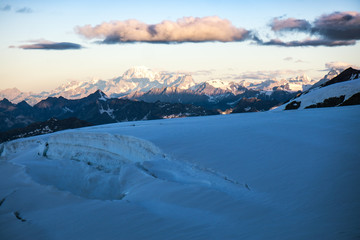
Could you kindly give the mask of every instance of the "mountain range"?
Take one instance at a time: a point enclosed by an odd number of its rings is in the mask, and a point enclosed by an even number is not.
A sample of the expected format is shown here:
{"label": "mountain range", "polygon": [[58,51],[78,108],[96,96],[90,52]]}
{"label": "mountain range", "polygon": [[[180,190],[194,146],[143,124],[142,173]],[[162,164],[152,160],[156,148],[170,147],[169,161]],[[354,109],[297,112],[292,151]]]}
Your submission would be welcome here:
{"label": "mountain range", "polygon": [[[132,69],[128,71],[118,80],[123,83],[134,83],[131,92],[127,94],[123,93],[121,97],[110,97],[99,89],[88,95],[77,99],[68,99],[62,96],[56,97],[48,97],[32,106],[25,101],[14,103],[5,98],[0,101],[0,118],[1,140],[3,141],[19,137],[30,136],[66,129],[86,126],[129,121],[211,115],[220,114],[265,111],[276,108],[274,111],[309,108],[329,107],[360,104],[360,70],[349,68],[339,74],[334,71],[329,72],[325,77],[310,87],[311,80],[305,77],[289,80],[285,85],[283,80],[280,85],[269,90],[259,90],[260,86],[254,84],[244,87],[244,83],[235,83],[216,80],[195,84],[190,76],[171,75],[166,76],[149,71],[136,71]],[[80,96],[95,87],[94,83],[82,83],[82,87],[89,84],[90,88],[81,88],[80,85],[64,86],[57,91],[65,88],[64,92],[68,94],[78,92],[79,88],[85,90]],[[301,85],[305,91],[289,91],[291,84]],[[26,95],[17,91],[2,91],[11,97]],[[264,81],[262,88],[270,87],[269,81]],[[282,106],[275,107],[285,102]]]}
{"label": "mountain range", "polygon": [[110,97],[116,98],[130,93],[136,91],[147,91],[154,88],[169,87],[175,87],[179,89],[188,89],[196,84],[195,83],[191,76],[186,74],[175,74],[164,72],[155,72],[145,67],[133,67],[126,71],[122,76],[107,80],[94,79],[90,81],[81,81],[83,82],[73,81],[69,82],[62,85],[49,92],[34,93],[30,92],[22,92],[16,88],[11,89],[7,89],[0,91],[0,98],[6,98],[12,102],[17,103],[26,100],[30,105],[34,105],[40,101],[49,97],[59,97],[61,96],[68,99],[77,99],[85,97],[99,89],[105,93]]}
{"label": "mountain range", "polygon": [[[156,101],[165,97],[159,95],[159,92],[165,92],[165,94],[181,93],[184,97],[179,100],[179,96],[175,95],[165,100],[171,102],[178,102],[191,103],[196,102],[197,96],[208,101],[207,107],[216,108],[220,105],[223,110],[229,107],[225,104],[216,104],[230,94],[235,95],[241,95],[247,90],[258,91],[253,93],[252,97],[259,93],[266,91],[266,95],[271,95],[271,91],[278,90],[294,93],[292,92],[303,91],[315,82],[306,76],[299,76],[294,78],[281,80],[271,79],[264,81],[249,82],[245,81],[235,82],[230,82],[218,80],[212,80],[200,83],[196,83],[191,75],[182,73],[157,72],[153,71],[146,67],[133,67],[128,70],[121,76],[107,80],[101,80],[97,79],[82,82],[72,81],[62,85],[49,92],[34,93],[30,92],[22,92],[16,88],[0,90],[0,99],[5,98],[14,103],[25,101],[30,105],[34,105],[40,101],[49,97],[63,97],[69,99],[77,99],[85,97],[99,89],[110,97],[114,98],[123,97],[133,99],[140,99],[145,98],[151,101]],[[230,103],[240,99],[230,97],[226,103]],[[184,95],[195,95],[191,101]]]}
{"label": "mountain range", "polygon": [[32,123],[45,121],[51,118],[64,119],[75,117],[94,125],[127,121],[144,120],[169,118],[180,117],[209,115],[218,114],[218,112],[205,109],[201,107],[188,104],[172,103],[161,103],[163,102],[150,103],[125,99],[110,98],[100,90],[98,90],[84,98],[70,100],[63,97],[49,97],[32,106],[23,101],[17,104],[12,103],[6,99],[0,100],[0,129],[3,131],[16,128],[24,127]]}

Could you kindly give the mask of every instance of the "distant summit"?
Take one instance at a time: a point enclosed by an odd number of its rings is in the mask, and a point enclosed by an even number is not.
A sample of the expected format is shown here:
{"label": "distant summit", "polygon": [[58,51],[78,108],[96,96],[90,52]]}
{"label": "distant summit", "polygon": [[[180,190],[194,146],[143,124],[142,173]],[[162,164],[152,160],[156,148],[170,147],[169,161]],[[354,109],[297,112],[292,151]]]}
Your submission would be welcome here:
{"label": "distant summit", "polygon": [[135,78],[136,79],[147,79],[150,81],[154,81],[154,80],[159,78],[160,76],[161,75],[157,72],[153,72],[150,68],[143,66],[136,66],[127,70],[122,76],[123,79],[127,79],[126,80]]}

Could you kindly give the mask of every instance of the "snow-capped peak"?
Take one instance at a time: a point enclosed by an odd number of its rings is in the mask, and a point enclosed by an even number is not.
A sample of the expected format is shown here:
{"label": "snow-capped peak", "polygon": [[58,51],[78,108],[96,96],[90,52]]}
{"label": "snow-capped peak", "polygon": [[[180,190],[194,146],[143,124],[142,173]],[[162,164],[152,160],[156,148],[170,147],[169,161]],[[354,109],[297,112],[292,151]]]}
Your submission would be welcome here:
{"label": "snow-capped peak", "polygon": [[98,90],[98,92],[100,96],[99,100],[106,101],[110,98],[104,93],[100,90]]}
{"label": "snow-capped peak", "polygon": [[219,88],[225,90],[230,89],[230,85],[231,83],[227,81],[215,80],[210,80],[205,82],[208,83],[210,85],[215,88]]}
{"label": "snow-capped peak", "polygon": [[154,72],[149,68],[144,66],[136,66],[129,69],[124,73],[122,77],[123,79],[142,78],[146,78],[152,81],[158,77],[160,73]]}

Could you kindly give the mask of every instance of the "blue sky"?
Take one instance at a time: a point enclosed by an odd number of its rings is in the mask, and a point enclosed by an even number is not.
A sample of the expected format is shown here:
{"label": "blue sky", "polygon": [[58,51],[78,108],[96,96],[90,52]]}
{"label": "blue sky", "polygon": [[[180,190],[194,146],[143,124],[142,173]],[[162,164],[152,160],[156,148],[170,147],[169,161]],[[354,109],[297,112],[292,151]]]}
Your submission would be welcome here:
{"label": "blue sky", "polygon": [[[196,81],[211,79],[237,80],[246,75],[262,72],[272,76],[294,76],[305,73],[314,79],[319,78],[325,74],[326,64],[332,62],[344,62],[359,67],[360,59],[354,54],[360,52],[358,40],[352,45],[330,47],[326,46],[310,46],[294,47],[290,46],[266,45],[271,39],[280,39],[284,42],[301,41],[308,38],[309,33],[303,31],[273,32],[269,26],[274,18],[283,19],[291,18],[305,20],[311,24],[322,16],[336,12],[360,12],[360,2],[356,0],[350,1],[199,1],[60,1],[28,1],[6,0],[0,2],[0,47],[1,51],[0,64],[0,89],[16,87],[23,91],[35,91],[50,90],[69,80],[88,80],[94,78],[107,79],[121,75],[125,70],[135,65],[144,65],[156,70],[192,72]],[[184,17],[204,18],[216,16],[222,20],[227,19],[233,27],[246,30],[262,38],[261,45],[250,39],[225,42],[188,42],[177,44],[157,44],[145,42],[106,44],[99,44],[94,42],[105,40],[98,37],[90,38],[74,30],[89,24],[93,27],[100,24],[115,21],[123,22],[132,18],[147,25],[158,24],[166,20],[174,22]],[[70,42],[74,48],[63,50],[26,49],[28,45]],[[77,43],[82,48],[76,49]]]}

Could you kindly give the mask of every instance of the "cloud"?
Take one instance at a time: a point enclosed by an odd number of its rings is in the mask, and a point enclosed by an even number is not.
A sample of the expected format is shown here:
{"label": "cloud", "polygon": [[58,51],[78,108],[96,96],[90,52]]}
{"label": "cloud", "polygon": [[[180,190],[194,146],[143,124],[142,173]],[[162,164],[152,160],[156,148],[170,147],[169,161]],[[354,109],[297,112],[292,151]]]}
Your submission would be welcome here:
{"label": "cloud", "polygon": [[177,20],[176,22],[167,20],[153,25],[144,23],[137,20],[133,20],[106,22],[93,27],[90,25],[80,26],[76,28],[76,32],[89,39],[102,39],[101,43],[107,44],[124,43],[144,42],[151,43],[173,43],[196,42],[206,42],[213,41],[226,42],[243,41],[249,37],[249,31],[245,29],[236,27],[228,20],[215,16],[201,18],[189,17],[185,17]]}
{"label": "cloud", "polygon": [[315,20],[312,30],[313,33],[317,33],[326,38],[336,40],[360,40],[360,13],[356,12],[336,12],[327,15],[323,15],[319,18]]}
{"label": "cloud", "polygon": [[0,8],[0,11],[10,11],[11,10],[11,6],[7,4],[8,5],[4,5],[6,6]]}
{"label": "cloud", "polygon": [[339,61],[335,62],[329,62],[325,64],[326,70],[327,71],[334,69],[337,70],[342,71],[350,67],[352,67],[358,69],[360,68],[360,67],[355,65],[344,62],[340,62]]}
{"label": "cloud", "polygon": [[27,7],[23,7],[23,8],[17,10],[16,12],[19,13],[31,13],[34,11],[32,9]]}
{"label": "cloud", "polygon": [[311,24],[307,21],[303,19],[298,19],[290,18],[284,19],[274,18],[270,24],[272,30],[276,32],[281,31],[309,31],[311,28]]}
{"label": "cloud", "polygon": [[296,76],[305,72],[305,70],[272,70],[270,71],[253,71],[245,72],[239,75],[234,76],[233,79],[244,80],[267,80],[286,77],[292,76]]}
{"label": "cloud", "polygon": [[355,40],[343,41],[337,41],[326,39],[306,39],[298,41],[290,41],[286,42],[279,39],[272,39],[268,41],[263,41],[258,38],[253,39],[260,45],[271,46],[293,47],[295,47],[314,46],[312,47],[321,46],[325,46],[329,47],[340,46],[344,46],[355,45],[356,41]]}
{"label": "cloud", "polygon": [[20,48],[26,50],[74,50],[84,48],[80,45],[75,43],[67,42],[57,42],[43,41],[37,43],[24,45],[18,46],[10,46],[10,48]]}
{"label": "cloud", "polygon": [[194,75],[192,76],[201,75],[205,75],[209,76],[213,74],[215,70],[213,69],[209,69],[211,70],[201,70],[189,72],[186,72],[190,75]]}
{"label": "cloud", "polygon": [[265,45],[289,47],[310,46],[325,46],[329,47],[355,45],[357,40],[360,40],[360,13],[356,12],[335,12],[330,14],[325,14],[319,17],[312,23],[311,23],[306,20],[302,19],[288,18],[286,19],[274,18],[270,24],[271,30],[276,33],[280,32],[285,33],[291,31],[303,32],[309,34],[308,38],[302,40],[288,41],[283,41],[279,39],[273,39],[266,41],[263,40],[258,37],[252,37],[259,45]]}
{"label": "cloud", "polygon": [[282,59],[285,61],[297,63],[302,63],[305,62],[300,59],[295,59],[291,57],[287,57]]}

